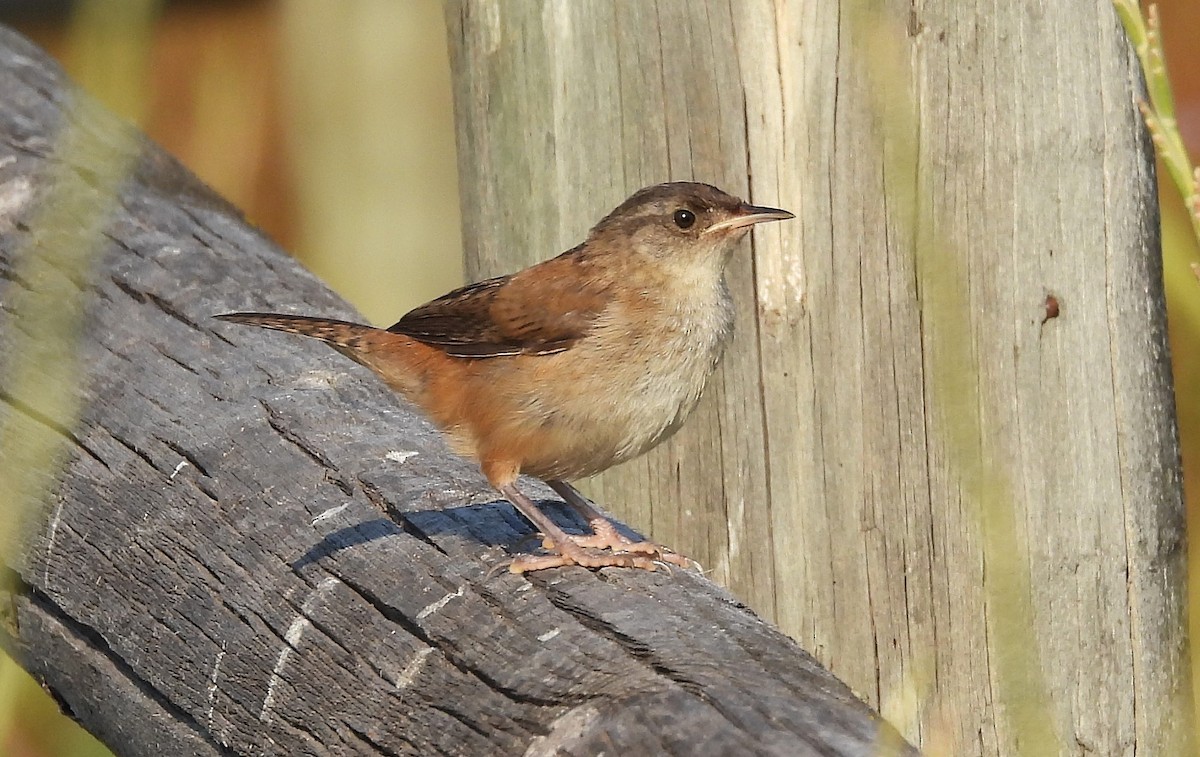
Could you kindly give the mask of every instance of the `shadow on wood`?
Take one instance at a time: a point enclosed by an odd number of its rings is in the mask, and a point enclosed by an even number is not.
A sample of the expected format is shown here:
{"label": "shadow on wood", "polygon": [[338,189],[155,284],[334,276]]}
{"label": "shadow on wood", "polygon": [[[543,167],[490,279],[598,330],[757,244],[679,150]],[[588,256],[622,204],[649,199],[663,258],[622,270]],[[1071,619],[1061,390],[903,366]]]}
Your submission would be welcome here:
{"label": "shadow on wood", "polygon": [[[136,172],[124,186],[89,277],[73,270],[89,309],[80,345],[82,417],[77,421],[31,405],[0,384],[2,417],[61,431],[68,450],[51,497],[28,520],[24,554],[5,556],[15,578],[5,643],[76,719],[121,754],[560,754],[877,754],[880,745],[908,749],[880,719],[800,648],[715,585],[693,573],[566,569],[519,576],[502,569],[507,555],[531,535],[527,524],[491,491],[473,465],[450,455],[434,430],[368,373],[318,344],[218,323],[210,315],[231,310],[299,310],[352,319],[351,310],[158,149],[140,139]],[[28,325],[9,309],[13,292],[37,288],[15,272],[21,250],[39,250],[35,217],[52,160],[88,192],[88,167],[53,151],[74,97],[57,66],[11,31],[0,33],[0,198],[0,230],[0,335],[6,343]],[[93,108],[92,136],[124,132]],[[4,379],[21,354],[0,356]]]}

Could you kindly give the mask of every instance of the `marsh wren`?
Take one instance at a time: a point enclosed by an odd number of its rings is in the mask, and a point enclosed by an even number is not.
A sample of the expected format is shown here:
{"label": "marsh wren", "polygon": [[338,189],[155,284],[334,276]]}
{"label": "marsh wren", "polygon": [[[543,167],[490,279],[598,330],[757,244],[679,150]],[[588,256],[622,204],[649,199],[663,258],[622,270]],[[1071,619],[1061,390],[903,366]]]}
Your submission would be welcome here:
{"label": "marsh wren", "polygon": [[[514,573],[573,564],[587,567],[622,566],[654,570],[659,560],[686,566],[690,561],[658,544],[628,540],[566,481],[589,476],[643,454],[673,434],[694,408],[731,335],[734,309],[723,271],[737,243],[755,223],[793,218],[786,210],[750,205],[708,184],[681,182],[650,186],[635,193],[592,228],[583,244],[521,271],[462,287],[415,309],[387,329],[322,318],[266,313],[230,313],[217,318],[313,337],[376,373],[387,385],[415,404],[446,434],[455,450],[478,461],[489,482],[542,532],[546,554],[518,556],[509,567]],[[590,523],[593,533],[582,536],[566,534],[516,487],[521,472],[543,480]]]}

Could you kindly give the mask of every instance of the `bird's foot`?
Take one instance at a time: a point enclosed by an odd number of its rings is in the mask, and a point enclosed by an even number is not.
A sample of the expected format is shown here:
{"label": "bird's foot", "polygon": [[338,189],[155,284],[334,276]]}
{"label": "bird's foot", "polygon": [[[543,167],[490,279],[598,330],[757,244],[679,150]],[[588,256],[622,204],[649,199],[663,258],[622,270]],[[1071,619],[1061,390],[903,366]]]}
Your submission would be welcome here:
{"label": "bird's foot", "polygon": [[637,568],[652,571],[657,570],[657,564],[654,558],[646,554],[624,553],[581,547],[571,541],[559,546],[552,545],[545,547],[552,553],[544,555],[523,555],[514,559],[509,567],[510,572],[522,573],[551,568],[575,565],[593,569],[608,567],[620,567]]}
{"label": "bird's foot", "polygon": [[527,555],[516,558],[510,566],[510,571],[518,573],[574,565],[590,568],[615,567],[629,567],[655,571],[660,563],[691,569],[698,566],[693,561],[660,545],[647,541],[634,541],[624,536],[606,519],[597,518],[589,522],[594,532],[586,535],[568,535],[568,541],[560,546],[552,540],[543,539],[543,548],[552,553],[547,555]]}
{"label": "bird's foot", "polygon": [[698,565],[689,558],[672,551],[664,546],[648,541],[634,541],[621,534],[611,522],[604,518],[594,518],[589,523],[593,534],[570,537],[580,547],[610,550],[615,553],[630,553],[650,556],[654,561],[667,563],[690,569]]}

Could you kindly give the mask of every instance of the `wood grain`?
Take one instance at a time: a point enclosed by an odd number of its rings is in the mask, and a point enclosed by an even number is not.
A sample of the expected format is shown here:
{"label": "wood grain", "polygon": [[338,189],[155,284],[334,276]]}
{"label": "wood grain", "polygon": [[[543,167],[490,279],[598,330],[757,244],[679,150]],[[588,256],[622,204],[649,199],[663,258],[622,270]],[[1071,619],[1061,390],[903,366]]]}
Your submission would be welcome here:
{"label": "wood grain", "polygon": [[[297,310],[353,319],[352,311],[164,153],[82,99],[40,50],[0,27],[0,334],[3,345],[17,344],[37,327],[17,304],[48,291],[21,276],[26,260],[48,251],[61,230],[38,226],[44,203],[67,192],[83,207],[106,206],[90,155],[55,149],[71,113],[88,115],[70,127],[117,151],[132,147],[134,166],[88,268],[59,270],[87,310],[75,377],[82,417],[73,418],[14,394],[13,370],[30,356],[9,350],[0,353],[0,419],[4,427],[61,436],[61,469],[32,473],[55,481],[47,498],[27,515],[23,548],[6,553],[4,644],[74,717],[121,755],[312,754],[876,754],[877,742],[898,742],[894,731],[799,647],[708,580],[689,572],[552,570],[522,578],[504,570],[506,557],[532,536],[526,523],[488,487],[474,466],[449,454],[437,433],[368,372],[320,345],[212,320],[210,315],[237,309]],[[566,508],[550,506],[562,523],[571,524]],[[34,347],[68,353],[65,342]]]}
{"label": "wood grain", "polygon": [[[1185,556],[1177,439],[1166,348],[1153,163],[1133,102],[1140,88],[1135,61],[1108,1],[1045,3],[865,2],[882,38],[854,29],[846,5],[811,2],[459,2],[448,3],[469,272],[475,277],[508,272],[576,244],[597,216],[642,184],[697,179],[797,213],[797,222],[759,230],[730,266],[730,284],[739,308],[735,339],[697,412],[679,435],[647,456],[588,482],[597,500],[665,544],[700,560],[718,581],[798,640],[922,744],[957,754],[1017,754],[1023,702],[1049,702],[1041,714],[1065,749],[1101,754],[1186,753],[1191,696],[1183,603]],[[906,167],[885,136],[886,102],[913,112],[914,160]],[[867,65],[881,40],[899,48],[896,91],[873,91]],[[962,309],[945,316],[931,300],[940,286],[962,295]],[[938,243],[956,263],[948,271],[929,267],[922,246]]]}

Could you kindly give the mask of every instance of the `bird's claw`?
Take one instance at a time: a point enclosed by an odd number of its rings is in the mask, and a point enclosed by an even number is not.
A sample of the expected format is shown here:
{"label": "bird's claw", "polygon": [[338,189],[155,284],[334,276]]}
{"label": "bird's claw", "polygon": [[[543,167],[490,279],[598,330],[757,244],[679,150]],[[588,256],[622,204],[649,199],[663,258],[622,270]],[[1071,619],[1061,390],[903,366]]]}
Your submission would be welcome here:
{"label": "bird's claw", "polygon": [[576,565],[593,569],[608,567],[625,567],[656,571],[658,566],[655,560],[645,555],[578,548],[558,551],[545,555],[523,555],[514,559],[509,567],[510,572],[522,573],[551,568]]}
{"label": "bird's claw", "polygon": [[543,539],[542,547],[552,553],[547,555],[528,555],[517,557],[510,566],[510,571],[517,573],[574,565],[590,568],[615,567],[628,567],[656,571],[660,564],[691,569],[699,566],[693,561],[658,544],[647,541],[634,541],[624,536],[606,519],[598,518],[590,522],[593,532],[585,535],[569,535],[568,544],[558,545],[550,539]]}

